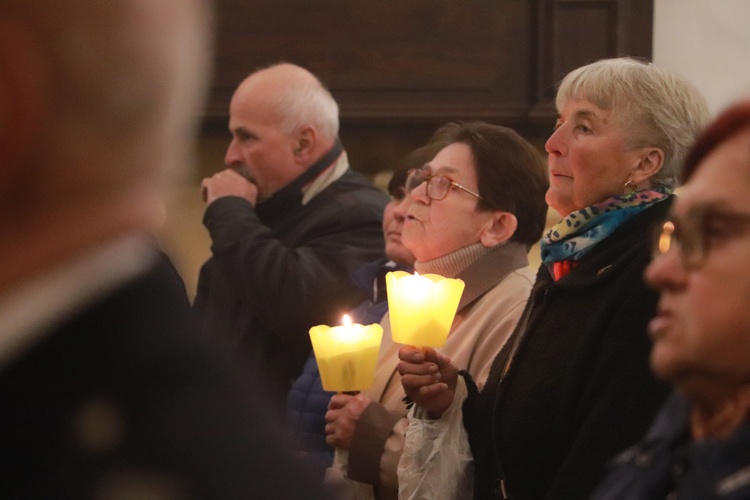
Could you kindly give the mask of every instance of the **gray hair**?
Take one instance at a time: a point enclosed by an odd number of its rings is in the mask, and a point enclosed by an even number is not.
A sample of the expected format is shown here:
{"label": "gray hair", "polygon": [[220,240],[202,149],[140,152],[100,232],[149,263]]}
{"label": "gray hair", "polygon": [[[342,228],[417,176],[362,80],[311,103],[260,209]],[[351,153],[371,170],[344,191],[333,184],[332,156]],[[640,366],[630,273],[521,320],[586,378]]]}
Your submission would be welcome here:
{"label": "gray hair", "polygon": [[[324,136],[333,139],[337,138],[339,130],[339,110],[338,105],[330,92],[316,76],[300,68],[309,74],[309,78],[289,78],[280,90],[276,103],[276,110],[281,117],[280,127],[283,132],[290,134],[304,126],[311,126]],[[281,63],[270,67],[284,65],[289,63]]]}
{"label": "gray hair", "polygon": [[559,111],[568,100],[585,99],[605,110],[613,111],[619,124],[624,128],[629,146],[633,148],[651,146],[660,148],[665,154],[664,164],[651,180],[655,184],[671,188],[676,186],[680,167],[696,137],[704,128],[709,118],[708,104],[703,96],[694,85],[679,74],[644,61],[624,57],[601,60],[574,70],[564,77],[558,89],[556,105]]}

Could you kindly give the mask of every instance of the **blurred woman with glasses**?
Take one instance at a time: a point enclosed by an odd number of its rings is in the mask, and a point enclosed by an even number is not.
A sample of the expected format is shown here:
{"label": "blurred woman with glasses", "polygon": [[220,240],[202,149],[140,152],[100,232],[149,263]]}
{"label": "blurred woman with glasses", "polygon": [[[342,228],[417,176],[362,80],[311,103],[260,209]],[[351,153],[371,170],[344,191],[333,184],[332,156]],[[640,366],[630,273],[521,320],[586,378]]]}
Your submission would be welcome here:
{"label": "blurred woman with glasses", "polygon": [[[456,317],[445,345],[441,349],[481,382],[486,379],[493,359],[512,332],[522,312],[533,282],[533,272],[528,268],[527,251],[539,240],[545,224],[547,207],[543,197],[548,185],[546,164],[534,147],[510,129],[480,122],[442,126],[435,134],[447,144],[423,168],[410,171],[406,184],[407,197],[393,210],[404,220],[402,242],[416,257],[415,270],[421,274],[430,273],[464,280],[465,287]],[[398,488],[396,469],[403,446],[407,408],[396,368],[398,347],[391,339],[389,318],[387,314],[381,322],[384,332],[373,388],[358,395],[339,394],[332,397],[326,417],[328,443],[337,447],[336,468],[344,473],[358,498],[397,498]]]}
{"label": "blurred woman with glasses", "polygon": [[[643,433],[669,391],[651,376],[648,365],[649,342],[645,327],[655,310],[657,295],[646,287],[641,277],[650,257],[650,231],[654,221],[662,219],[670,206],[677,168],[708,117],[706,101],[692,85],[673,73],[630,58],[602,60],[574,70],[561,81],[556,100],[558,118],[547,145],[550,185],[545,200],[564,218],[542,237],[542,264],[519,327],[498,356],[481,393],[469,378],[457,378],[457,365],[442,353],[405,347],[400,351],[402,382],[407,394],[419,405],[414,415],[435,419],[463,404],[472,460],[463,472],[470,476],[474,467],[474,498],[567,499],[588,498],[604,474],[605,462]],[[406,457],[402,468],[429,471],[433,458]],[[455,491],[439,498],[457,498]]]}
{"label": "blurred woman with glasses", "polygon": [[683,176],[686,182],[667,220],[658,226],[654,242],[654,259],[645,272],[646,281],[661,293],[656,316],[648,325],[652,341],[651,366],[656,375],[674,385],[676,391],[661,410],[644,440],[618,457],[613,470],[598,491],[597,499],[637,499],[668,498],[691,499],[724,498],[750,498],[750,264],[750,112],[750,99],[729,108],[712,124],[697,142],[685,165]]}

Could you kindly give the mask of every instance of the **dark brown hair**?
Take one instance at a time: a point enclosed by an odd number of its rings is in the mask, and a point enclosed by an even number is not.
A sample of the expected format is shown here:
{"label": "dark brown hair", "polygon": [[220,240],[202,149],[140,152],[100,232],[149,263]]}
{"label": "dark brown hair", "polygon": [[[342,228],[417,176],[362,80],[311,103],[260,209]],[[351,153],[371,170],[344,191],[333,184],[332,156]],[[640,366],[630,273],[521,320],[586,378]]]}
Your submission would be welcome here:
{"label": "dark brown hair", "polygon": [[513,213],[517,218],[518,226],[511,240],[523,243],[530,247],[540,239],[545,225],[547,210],[545,194],[549,186],[548,171],[546,161],[537,149],[512,129],[505,127],[478,121],[474,122],[451,124],[440,129],[436,134],[449,143],[464,143],[471,149],[477,176],[478,190],[482,200],[477,201],[477,210],[499,210]]}

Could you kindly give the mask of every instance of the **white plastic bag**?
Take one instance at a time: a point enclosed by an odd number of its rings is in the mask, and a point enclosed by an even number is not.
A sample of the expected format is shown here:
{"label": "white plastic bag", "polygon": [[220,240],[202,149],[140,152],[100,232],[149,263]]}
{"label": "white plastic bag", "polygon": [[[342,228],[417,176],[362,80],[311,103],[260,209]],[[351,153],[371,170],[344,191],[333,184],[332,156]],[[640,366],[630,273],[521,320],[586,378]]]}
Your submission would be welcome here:
{"label": "white plastic bag", "polygon": [[398,465],[399,500],[471,500],[473,493],[473,461],[466,431],[463,425],[462,405],[467,395],[467,391],[464,380],[459,377],[454,400],[451,406],[440,419],[432,420],[420,418],[421,409],[415,405],[408,414],[409,424],[406,432],[404,450]]}

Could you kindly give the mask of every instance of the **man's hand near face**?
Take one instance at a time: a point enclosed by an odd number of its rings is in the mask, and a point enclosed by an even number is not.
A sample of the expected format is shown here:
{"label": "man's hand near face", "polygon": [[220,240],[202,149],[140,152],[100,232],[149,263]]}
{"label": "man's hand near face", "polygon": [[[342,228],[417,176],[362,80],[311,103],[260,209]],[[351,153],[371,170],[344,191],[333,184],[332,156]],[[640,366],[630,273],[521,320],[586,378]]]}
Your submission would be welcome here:
{"label": "man's hand near face", "polygon": [[203,200],[208,204],[219,198],[229,196],[235,196],[247,199],[254,207],[258,197],[258,190],[257,186],[236,170],[231,168],[227,168],[217,173],[210,177],[204,178],[201,183]]}

